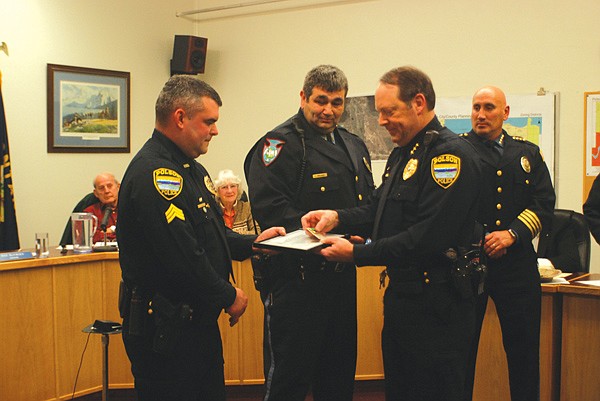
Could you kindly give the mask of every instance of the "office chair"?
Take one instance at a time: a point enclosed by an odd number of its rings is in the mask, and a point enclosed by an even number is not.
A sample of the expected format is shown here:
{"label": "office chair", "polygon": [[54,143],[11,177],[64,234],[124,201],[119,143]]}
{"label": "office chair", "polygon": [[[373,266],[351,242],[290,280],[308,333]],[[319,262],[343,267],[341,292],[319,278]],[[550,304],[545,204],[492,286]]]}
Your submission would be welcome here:
{"label": "office chair", "polygon": [[[74,208],[72,212],[83,212],[85,208],[95,203],[99,202],[99,200],[93,193],[89,193],[80,200]],[[64,247],[65,245],[73,243],[72,238],[72,226],[71,217],[70,214],[62,236],[59,244]]]}
{"label": "office chair", "polygon": [[[589,272],[590,265],[591,239],[588,226],[584,218],[583,214],[571,210],[561,209],[555,209],[551,227],[543,227],[538,247],[538,257],[559,260],[559,266],[556,267],[565,271],[570,271]],[[578,259],[578,264],[573,262],[574,259]],[[571,268],[572,264],[576,266]]]}

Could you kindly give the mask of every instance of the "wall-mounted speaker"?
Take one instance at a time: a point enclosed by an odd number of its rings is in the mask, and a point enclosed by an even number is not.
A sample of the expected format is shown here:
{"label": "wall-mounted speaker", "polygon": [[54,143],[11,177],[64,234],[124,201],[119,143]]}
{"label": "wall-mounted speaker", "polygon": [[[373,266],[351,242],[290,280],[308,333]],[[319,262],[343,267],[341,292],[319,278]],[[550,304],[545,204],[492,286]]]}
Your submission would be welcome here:
{"label": "wall-mounted speaker", "polygon": [[205,67],[208,39],[201,37],[181,35],[175,35],[174,41],[173,54],[171,62],[171,75],[178,74],[193,74],[204,73]]}

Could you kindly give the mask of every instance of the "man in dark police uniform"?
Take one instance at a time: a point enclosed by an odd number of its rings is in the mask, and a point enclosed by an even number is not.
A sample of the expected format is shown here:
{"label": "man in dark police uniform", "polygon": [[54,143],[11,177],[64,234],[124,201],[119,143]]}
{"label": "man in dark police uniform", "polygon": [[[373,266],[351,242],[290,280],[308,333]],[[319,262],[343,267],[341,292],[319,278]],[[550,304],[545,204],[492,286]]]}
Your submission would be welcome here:
{"label": "man in dark police uniform", "polygon": [[456,262],[469,248],[473,237],[480,180],[480,169],[475,150],[470,144],[441,125],[435,114],[435,93],[429,77],[421,71],[412,67],[400,67],[390,71],[383,76],[375,93],[375,104],[379,114],[379,124],[387,129],[397,147],[389,157],[383,179],[370,204],[352,209],[312,211],[302,218],[303,226],[326,232],[339,225],[351,233],[362,232],[356,228],[366,224],[371,228],[372,240],[360,245],[341,238],[328,238],[323,241],[331,245],[320,251],[328,260],[354,262],[359,266],[386,265],[390,283],[384,295],[384,325],[382,336],[386,401],[462,401],[466,359],[474,330],[474,294],[469,275],[450,273],[457,267]]}
{"label": "man in dark police uniform", "polygon": [[[118,239],[123,280],[127,288],[121,307],[123,317],[123,340],[131,363],[139,401],[224,401],[225,394],[222,347],[217,319],[223,308],[230,316],[230,325],[235,324],[247,307],[247,297],[241,289],[233,287],[228,281],[231,270],[231,256],[240,261],[250,256],[255,236],[243,236],[226,229],[214,199],[215,189],[205,168],[193,159],[207,152],[210,140],[219,133],[216,126],[221,99],[215,90],[207,84],[190,76],[173,76],[163,87],[156,104],[156,127],[151,137],[133,159],[126,172],[120,189],[119,204]],[[259,240],[285,232],[275,228],[262,234]]]}
{"label": "man in dark police uniform", "polygon": [[540,278],[537,267],[537,257],[531,241],[540,233],[543,226],[551,222],[555,201],[555,195],[548,169],[537,146],[519,137],[511,137],[502,127],[510,112],[505,95],[499,88],[488,86],[477,91],[473,97],[471,118],[472,130],[463,136],[475,146],[481,155],[484,180],[481,190],[481,209],[479,221],[487,225],[484,248],[487,255],[489,272],[486,280],[485,291],[477,300],[477,333],[473,341],[469,364],[469,371],[465,400],[471,400],[480,330],[482,325],[489,296],[493,299],[502,329],[502,338],[507,358],[512,401],[539,401],[539,349],[541,298]]}
{"label": "man in dark police uniform", "polygon": [[[356,359],[356,270],[353,264],[328,263],[322,256],[314,254],[288,254],[271,257],[268,278],[261,293],[265,306],[264,363],[266,384],[264,401],[303,401],[311,387],[314,401],[352,401]],[[248,154],[245,166],[253,215],[262,227],[284,226],[287,232],[301,228],[300,218],[308,211],[316,208],[349,207],[364,204],[374,188],[368,151],[362,140],[337,125],[344,109],[348,86],[344,73],[334,66],[322,65],[311,70],[307,75],[300,95],[301,105],[298,113],[262,137]]]}

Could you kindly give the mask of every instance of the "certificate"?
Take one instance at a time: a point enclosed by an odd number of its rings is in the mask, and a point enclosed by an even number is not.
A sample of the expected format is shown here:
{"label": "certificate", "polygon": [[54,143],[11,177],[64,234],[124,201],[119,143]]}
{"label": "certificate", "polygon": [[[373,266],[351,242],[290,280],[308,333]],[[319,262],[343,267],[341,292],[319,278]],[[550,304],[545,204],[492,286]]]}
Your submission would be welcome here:
{"label": "certificate", "polygon": [[[316,236],[310,235],[302,229],[301,229],[288,233],[284,236],[277,236],[269,239],[254,243],[254,246],[258,248],[269,249],[284,251],[307,251],[319,248],[325,246]],[[321,237],[341,237],[344,235],[338,234],[317,234]]]}

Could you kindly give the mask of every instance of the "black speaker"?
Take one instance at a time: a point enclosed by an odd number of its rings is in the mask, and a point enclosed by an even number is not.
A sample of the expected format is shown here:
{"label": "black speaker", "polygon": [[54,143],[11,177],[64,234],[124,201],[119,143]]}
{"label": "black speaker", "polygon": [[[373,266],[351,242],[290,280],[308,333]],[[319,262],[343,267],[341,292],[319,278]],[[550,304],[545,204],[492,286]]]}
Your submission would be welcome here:
{"label": "black speaker", "polygon": [[175,35],[174,41],[173,54],[171,62],[171,75],[178,74],[193,74],[204,73],[207,49],[207,45],[208,39],[202,37],[179,35]]}

